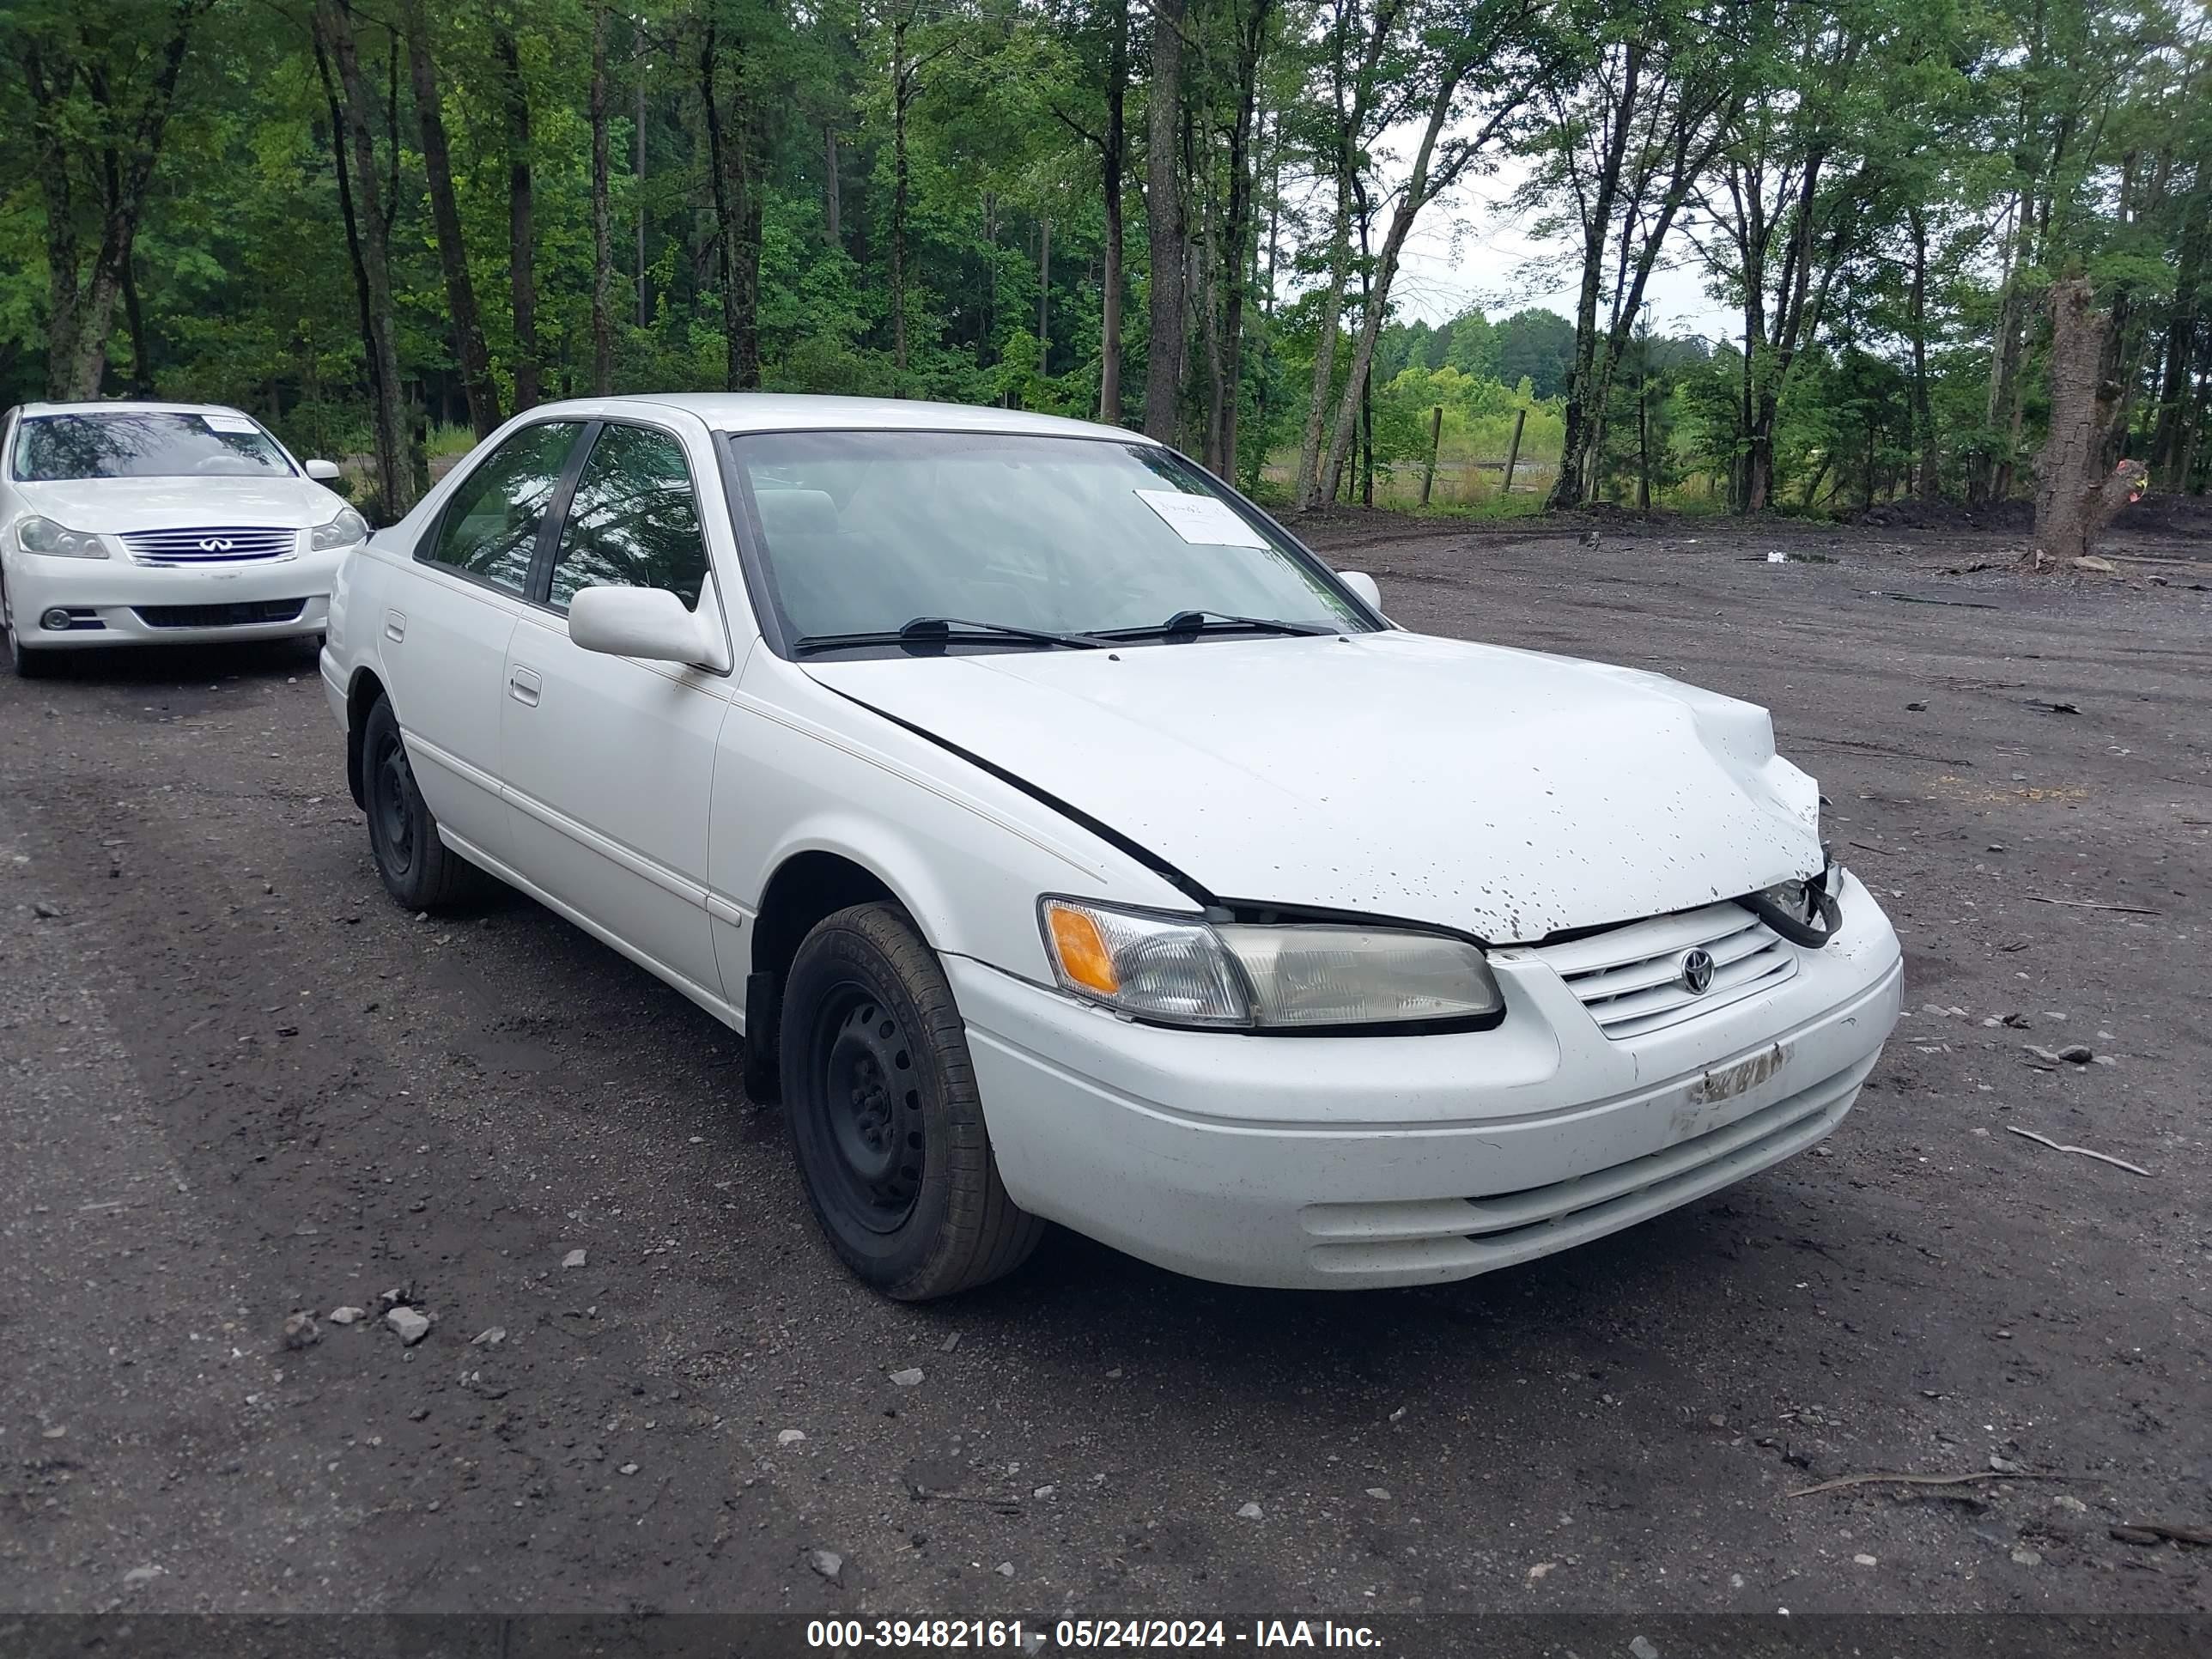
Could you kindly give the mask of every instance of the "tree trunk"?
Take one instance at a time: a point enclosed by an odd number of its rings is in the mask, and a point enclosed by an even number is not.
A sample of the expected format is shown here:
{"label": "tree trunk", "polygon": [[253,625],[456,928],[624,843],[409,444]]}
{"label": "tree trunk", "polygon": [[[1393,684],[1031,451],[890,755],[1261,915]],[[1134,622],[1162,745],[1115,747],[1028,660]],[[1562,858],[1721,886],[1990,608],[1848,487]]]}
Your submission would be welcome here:
{"label": "tree trunk", "polygon": [[907,332],[907,235],[910,185],[907,122],[911,82],[905,54],[906,16],[896,12],[893,20],[892,108],[894,125],[894,176],[890,243],[890,299],[895,369],[894,390],[897,396],[905,396],[908,356]]}
{"label": "tree trunk", "polygon": [[708,173],[714,200],[714,246],[717,250],[717,280],[721,285],[721,331],[723,334],[723,374],[731,392],[747,392],[761,384],[761,330],[758,303],[761,271],[761,194],[752,184],[752,99],[739,96],[736,120],[726,119],[721,105],[721,37],[709,12],[699,50],[699,100],[706,115]]}
{"label": "tree trunk", "polygon": [[1186,225],[1179,179],[1183,0],[1157,0],[1147,121],[1146,210],[1151,281],[1143,430],[1161,441],[1172,441],[1176,434],[1186,329]]}
{"label": "tree trunk", "polygon": [[1101,308],[1101,371],[1099,420],[1117,426],[1121,421],[1122,307],[1125,258],[1122,194],[1127,149],[1126,101],[1127,86],[1128,0],[1115,0],[1115,27],[1108,67],[1105,135],[1102,150],[1102,182],[1105,234]]}
{"label": "tree trunk", "polygon": [[646,39],[641,28],[637,32],[635,148],[633,189],[636,196],[635,233],[635,298],[637,326],[641,330],[649,327],[651,317],[648,283],[647,182],[647,106]]}
{"label": "tree trunk", "polygon": [[1050,325],[1051,221],[1048,216],[1040,219],[1040,228],[1037,374],[1042,378],[1049,376]]}
{"label": "tree trunk", "polygon": [[120,131],[121,141],[108,155],[100,179],[101,233],[87,284],[81,271],[70,166],[80,147],[59,108],[74,76],[70,66],[47,63],[34,40],[22,40],[16,50],[33,102],[34,144],[45,204],[48,261],[48,392],[55,400],[80,401],[97,398],[105,374],[107,344],[118,302],[125,296],[137,229],[193,28],[208,0],[172,0],[170,29],[153,58],[153,70],[127,124],[114,106],[105,72],[87,74],[90,92]]}
{"label": "tree trunk", "polygon": [[149,339],[135,274],[135,258],[127,252],[121,272],[122,297],[125,311],[126,326],[132,349],[132,371],[127,386],[133,398],[151,398],[155,388]]}
{"label": "tree trunk", "polygon": [[517,42],[511,27],[502,21],[492,29],[492,48],[500,70],[503,138],[508,179],[510,263],[514,343],[514,404],[519,413],[542,401],[542,374],[536,316],[533,173],[530,100]]}
{"label": "tree trunk", "polygon": [[333,118],[349,140],[353,173],[348,187],[345,149],[334,131],[343,208],[349,222],[372,384],[374,428],[381,509],[386,522],[396,522],[413,505],[416,470],[410,463],[410,425],[398,364],[386,224],[380,207],[374,143],[355,40],[349,0],[317,0],[318,46],[337,66],[337,88],[330,94]]}
{"label": "tree trunk", "polygon": [[1600,349],[1597,315],[1607,246],[1630,128],[1636,107],[1645,49],[1640,40],[1632,39],[1625,45],[1618,100],[1607,110],[1608,127],[1589,212],[1583,224],[1583,272],[1577,299],[1575,356],[1564,410],[1562,453],[1547,507],[1563,509],[1579,504],[1587,495],[1589,459],[1595,449],[1595,428],[1602,412],[1595,400]]}
{"label": "tree trunk", "polygon": [[593,268],[591,308],[592,346],[592,390],[602,397],[611,392],[613,349],[611,313],[611,144],[606,41],[609,9],[604,0],[593,6],[589,109],[591,132],[591,210],[593,245]]}
{"label": "tree trunk", "polygon": [[1243,321],[1253,237],[1254,155],[1253,136],[1257,109],[1259,73],[1272,0],[1250,0],[1242,21],[1237,64],[1238,102],[1230,132],[1226,160],[1229,171],[1228,198],[1223,232],[1225,291],[1222,322],[1222,375],[1225,384],[1224,406],[1218,423],[1218,476],[1233,482],[1238,471],[1238,430],[1241,401]]}
{"label": "tree trunk", "polygon": [[[1352,441],[1353,423],[1368,396],[1374,356],[1404,247],[1419,212],[1437,195],[1450,186],[1504,118],[1505,110],[1492,111],[1486,132],[1466,140],[1440,173],[1431,173],[1435,149],[1454,110],[1458,85],[1472,64],[1464,59],[1449,68],[1434,92],[1423,134],[1370,276],[1364,278],[1365,295],[1352,366],[1340,404],[1323,477],[1331,490]],[[1368,463],[1370,480],[1372,461],[1370,419]],[[1371,494],[1371,483],[1363,490],[1363,498]],[[1363,242],[1366,216],[1362,214]]]}
{"label": "tree trunk", "polygon": [[2051,293],[2051,416],[2048,438],[2039,458],[2035,526],[2035,550],[2062,563],[2088,555],[2110,517],[2142,493],[2145,471],[2140,461],[2124,461],[2111,473],[2103,467],[2105,446],[2118,402],[2118,387],[2106,378],[2111,318],[2094,308],[2092,284],[2081,277],[2055,283]]}
{"label": "tree trunk", "polygon": [[452,174],[448,140],[443,121],[441,96],[428,22],[421,0],[410,0],[404,14],[410,77],[433,219],[471,425],[479,438],[488,435],[501,422],[501,400],[480,319]]}
{"label": "tree trunk", "polygon": [[835,125],[825,121],[823,125],[824,173],[824,221],[825,240],[832,249],[842,249],[839,149]]}
{"label": "tree trunk", "polygon": [[2209,243],[2212,243],[2212,178],[2200,179],[2185,216],[2175,287],[2170,303],[2157,415],[2148,452],[2150,463],[2174,489],[2186,483],[2181,463],[2190,409],[2191,370],[2197,356],[2199,319],[2199,293]]}
{"label": "tree trunk", "polygon": [[1920,481],[1917,492],[1923,500],[1939,499],[1942,493],[1938,440],[1933,418],[1927,362],[1926,292],[1927,289],[1927,229],[1923,213],[1917,206],[1908,209],[1913,247],[1913,270],[1910,300],[1912,337],[1912,414],[1920,443]]}

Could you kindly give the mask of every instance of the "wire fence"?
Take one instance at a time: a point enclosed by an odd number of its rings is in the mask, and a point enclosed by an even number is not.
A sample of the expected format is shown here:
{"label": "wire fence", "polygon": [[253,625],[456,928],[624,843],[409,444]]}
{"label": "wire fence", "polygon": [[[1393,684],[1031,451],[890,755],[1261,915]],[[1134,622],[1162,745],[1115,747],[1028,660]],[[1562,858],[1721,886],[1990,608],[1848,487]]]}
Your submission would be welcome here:
{"label": "wire fence", "polygon": [[[1516,460],[1509,492],[1505,474],[1505,458],[1438,460],[1430,483],[1428,504],[1443,507],[1485,506],[1507,499],[1540,501],[1549,491],[1557,475],[1557,459],[1523,455]],[[1373,504],[1379,507],[1409,508],[1420,505],[1425,465],[1401,461],[1376,467]],[[1295,481],[1296,456],[1289,453],[1270,459],[1261,471],[1268,485],[1287,491]],[[1359,483],[1348,463],[1339,495],[1354,501],[1360,499]]]}

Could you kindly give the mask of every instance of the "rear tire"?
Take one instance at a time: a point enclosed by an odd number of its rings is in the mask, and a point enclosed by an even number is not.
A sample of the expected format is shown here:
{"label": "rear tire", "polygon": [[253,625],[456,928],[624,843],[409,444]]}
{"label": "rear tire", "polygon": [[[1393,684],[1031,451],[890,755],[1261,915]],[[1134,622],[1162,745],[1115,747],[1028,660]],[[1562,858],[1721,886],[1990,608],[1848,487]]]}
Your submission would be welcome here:
{"label": "rear tire", "polygon": [[395,901],[412,911],[436,911],[454,908],[481,890],[482,874],[441,842],[434,817],[415,783],[397,719],[388,699],[379,698],[364,723],[362,762],[363,793],[373,852],[381,880]]}
{"label": "rear tire", "polygon": [[959,1012],[939,961],[898,906],[878,902],[840,910],[817,925],[800,945],[784,987],[779,1044],[783,1097],[799,1171],[814,1214],[837,1254],[864,1283],[896,1300],[921,1301],[969,1290],[1015,1270],[1036,1248],[1046,1224],[1013,1203],[1000,1179]]}

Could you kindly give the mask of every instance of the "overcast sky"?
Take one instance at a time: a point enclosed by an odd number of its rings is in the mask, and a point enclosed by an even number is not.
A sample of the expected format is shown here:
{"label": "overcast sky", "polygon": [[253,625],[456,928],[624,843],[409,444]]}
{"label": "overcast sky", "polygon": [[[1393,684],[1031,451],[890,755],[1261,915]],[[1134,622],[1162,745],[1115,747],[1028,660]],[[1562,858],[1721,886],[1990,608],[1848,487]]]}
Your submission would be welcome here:
{"label": "overcast sky", "polygon": [[[1572,320],[1580,277],[1579,251],[1559,237],[1540,240],[1533,233],[1538,215],[1516,210],[1510,198],[1525,177],[1525,169],[1509,161],[1498,172],[1465,183],[1445,201],[1425,209],[1409,240],[1394,290],[1395,315],[1402,320],[1446,321],[1474,303],[1493,319],[1529,306],[1544,306]],[[1668,252],[1675,267],[1656,273],[1647,289],[1654,330],[1663,335],[1693,333],[1714,339],[1741,332],[1741,320],[1705,292],[1705,273],[1688,242],[1678,234],[1670,240]]]}

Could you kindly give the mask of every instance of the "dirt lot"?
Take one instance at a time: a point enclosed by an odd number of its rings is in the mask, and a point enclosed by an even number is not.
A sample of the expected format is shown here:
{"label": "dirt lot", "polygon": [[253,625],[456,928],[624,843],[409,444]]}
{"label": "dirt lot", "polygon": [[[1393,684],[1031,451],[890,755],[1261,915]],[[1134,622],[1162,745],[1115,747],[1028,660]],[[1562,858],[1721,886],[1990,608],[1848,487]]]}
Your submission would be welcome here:
{"label": "dirt lot", "polygon": [[[2116,1522],[2212,1527],[2212,519],[2168,511],[2121,538],[2126,579],[1942,573],[2018,553],[2014,530],[1595,523],[1480,532],[1348,514],[1316,532],[1340,562],[1373,571],[1406,625],[1656,667],[1771,706],[1784,748],[1821,777],[1840,850],[1889,903],[1909,949],[1908,1018],[1852,1119],[1822,1152],[1598,1246],[1449,1289],[1334,1298],[1227,1290],[1178,1279],[1062,1237],[1015,1282],[951,1305],[905,1310],[859,1291],[811,1236],[777,1121],[738,1098],[733,1040],[672,993],[523,900],[460,921],[416,921],[382,895],[311,661],[297,652],[88,661],[51,685],[0,684],[0,1607],[972,1611],[1006,1613],[1439,1610],[2204,1609],[2212,1551],[2116,1541]],[[286,1316],[378,1302],[402,1289],[436,1322],[412,1348],[373,1319],[288,1352]],[[1957,1487],[1796,1489],[1864,1470],[1987,1474],[2025,1474]],[[2131,1161],[2148,1176],[2015,1137],[2011,1124]],[[2079,1043],[2101,1063],[2049,1066],[2028,1050]],[[836,1583],[809,1568],[814,1549],[843,1557]]]}

